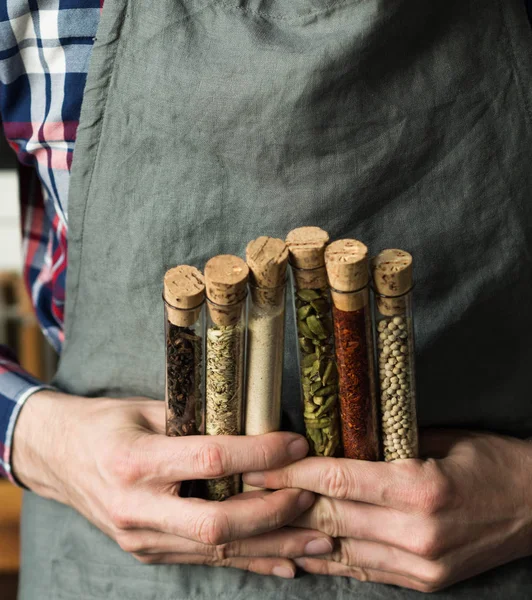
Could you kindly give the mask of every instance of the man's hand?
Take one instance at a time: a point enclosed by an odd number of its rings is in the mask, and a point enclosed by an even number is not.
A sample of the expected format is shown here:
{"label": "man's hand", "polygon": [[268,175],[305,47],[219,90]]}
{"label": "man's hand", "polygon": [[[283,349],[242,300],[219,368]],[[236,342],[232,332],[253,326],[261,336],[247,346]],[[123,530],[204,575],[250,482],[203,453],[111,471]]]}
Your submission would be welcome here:
{"label": "man's hand", "polygon": [[279,470],[245,475],[244,480],[249,484],[274,489],[297,487],[323,494],[308,512],[296,522],[298,526],[320,530],[338,539],[335,552],[320,558],[305,558],[295,561],[308,572],[355,577],[360,580],[392,584],[425,592],[435,591],[515,559],[532,554],[532,443],[494,435],[435,430],[423,436],[423,456],[435,457],[427,460],[402,460],[391,463],[374,463],[342,459],[308,458]]}
{"label": "man's hand", "polygon": [[118,400],[105,398],[91,399],[42,390],[31,397],[22,410],[15,430],[13,466],[19,480],[40,495],[70,505],[143,563],[190,563],[237,567],[265,574],[294,577],[296,567],[289,558],[309,554],[320,554],[332,550],[332,542],[326,534],[307,530],[279,528],[292,522],[313,504],[313,493],[295,489],[244,494],[221,503],[178,497],[181,481],[215,478],[247,471],[282,467],[307,455],[308,446],[304,438],[295,434],[277,433],[252,437],[221,436],[169,438],[164,435],[164,403],[141,398]]}

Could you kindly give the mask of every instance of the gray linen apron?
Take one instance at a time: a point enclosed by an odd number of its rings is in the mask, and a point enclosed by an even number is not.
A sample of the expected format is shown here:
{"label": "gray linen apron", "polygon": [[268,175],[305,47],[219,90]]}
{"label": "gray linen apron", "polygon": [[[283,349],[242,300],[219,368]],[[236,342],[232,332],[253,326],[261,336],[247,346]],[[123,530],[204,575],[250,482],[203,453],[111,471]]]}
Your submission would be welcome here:
{"label": "gray linen apron", "polygon": [[[164,397],[162,285],[164,269],[183,262],[200,266],[216,252],[242,253],[247,241],[264,233],[282,237],[295,225],[323,225],[335,239],[352,235],[367,242],[372,250],[401,246],[416,257],[419,413],[422,424],[494,430],[523,437],[532,434],[531,368],[532,364],[532,262],[532,39],[521,0],[119,0],[106,0],[92,59],[78,134],[69,202],[69,258],[65,347],[55,383],[73,394]],[[303,576],[291,582],[234,570],[193,566],[142,566],[73,510],[27,493],[24,502],[21,600],[140,600],[361,598],[365,600],[415,598],[418,593],[342,578]],[[532,557],[506,565],[441,593],[440,598],[521,600],[532,597],[532,561]],[[284,397],[287,426],[297,427],[298,393],[289,328]]]}

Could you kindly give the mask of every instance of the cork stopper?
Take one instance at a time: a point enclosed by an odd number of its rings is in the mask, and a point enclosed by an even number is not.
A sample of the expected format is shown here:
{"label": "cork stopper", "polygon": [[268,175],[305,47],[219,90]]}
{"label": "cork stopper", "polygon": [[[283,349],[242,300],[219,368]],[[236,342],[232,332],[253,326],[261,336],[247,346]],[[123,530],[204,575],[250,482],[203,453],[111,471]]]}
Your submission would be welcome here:
{"label": "cork stopper", "polygon": [[230,326],[238,323],[242,309],[242,302],[246,297],[249,268],[241,258],[231,255],[219,255],[210,259],[205,266],[206,297],[212,302],[208,304],[210,315],[214,323],[219,326]]}
{"label": "cork stopper", "polygon": [[374,285],[377,293],[377,305],[380,313],[386,316],[390,316],[404,314],[406,307],[404,295],[412,288],[413,283],[412,264],[413,260],[411,255],[405,251],[397,249],[385,249],[372,259],[371,264]]}
{"label": "cork stopper", "polygon": [[352,239],[337,240],[327,247],[325,254],[326,267],[331,290],[331,296],[335,306],[340,310],[349,312],[361,309],[367,304],[369,298],[367,287],[369,278],[368,265],[368,248],[360,241]]}
{"label": "cork stopper", "polygon": [[327,286],[327,278],[324,255],[326,246],[329,240],[329,236],[327,232],[317,227],[300,227],[289,232],[286,238],[286,243],[288,247],[291,265],[294,267],[293,272],[297,289],[320,289]]}
{"label": "cork stopper", "polygon": [[288,257],[288,248],[282,240],[265,236],[261,236],[247,245],[246,252],[246,259],[250,272],[251,293],[253,302],[261,307],[278,306],[284,298],[284,286],[286,278],[286,272]]}
{"label": "cork stopper", "polygon": [[199,270],[193,267],[186,265],[181,265],[170,269],[165,273],[163,285],[164,287],[164,299],[166,304],[168,320],[174,325],[184,327],[190,327],[197,321],[205,295],[205,286],[203,276]]}

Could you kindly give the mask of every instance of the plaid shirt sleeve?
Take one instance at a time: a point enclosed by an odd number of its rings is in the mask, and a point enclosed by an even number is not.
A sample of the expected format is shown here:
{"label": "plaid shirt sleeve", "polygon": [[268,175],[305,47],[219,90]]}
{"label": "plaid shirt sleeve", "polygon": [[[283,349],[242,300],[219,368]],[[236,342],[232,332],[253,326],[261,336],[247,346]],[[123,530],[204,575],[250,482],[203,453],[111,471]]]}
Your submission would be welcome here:
{"label": "plaid shirt sleeve", "polygon": [[[70,167],[91,50],[99,21],[102,0],[0,0],[0,111],[7,140],[19,159],[21,215],[25,281],[42,331],[55,349],[60,353],[63,343],[63,311],[67,262],[67,210]],[[45,386],[22,369],[9,349],[0,346],[0,475],[14,481],[11,463],[11,448],[16,420],[25,401],[31,394]]]}
{"label": "plaid shirt sleeve", "polygon": [[14,357],[4,348],[0,346],[0,474],[15,482],[12,472],[10,458],[14,427],[19,413],[26,399],[34,393],[46,387],[21,368]]}

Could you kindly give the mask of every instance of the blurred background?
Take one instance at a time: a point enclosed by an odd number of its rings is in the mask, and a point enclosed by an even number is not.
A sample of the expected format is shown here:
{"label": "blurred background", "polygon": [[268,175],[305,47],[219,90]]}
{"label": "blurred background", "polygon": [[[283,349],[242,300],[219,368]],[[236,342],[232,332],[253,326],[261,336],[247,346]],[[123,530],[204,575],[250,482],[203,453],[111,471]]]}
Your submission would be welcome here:
{"label": "blurred background", "polygon": [[[14,351],[25,369],[41,379],[48,381],[55,370],[56,359],[53,352],[44,339],[36,322],[30,302],[22,282],[21,274],[22,266],[19,201],[18,196],[19,183],[15,155],[6,143],[0,122],[0,345],[6,345]],[[6,481],[0,478],[0,600],[15,600],[16,596],[19,562],[19,523],[22,495],[20,490]]]}

